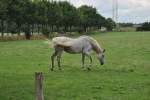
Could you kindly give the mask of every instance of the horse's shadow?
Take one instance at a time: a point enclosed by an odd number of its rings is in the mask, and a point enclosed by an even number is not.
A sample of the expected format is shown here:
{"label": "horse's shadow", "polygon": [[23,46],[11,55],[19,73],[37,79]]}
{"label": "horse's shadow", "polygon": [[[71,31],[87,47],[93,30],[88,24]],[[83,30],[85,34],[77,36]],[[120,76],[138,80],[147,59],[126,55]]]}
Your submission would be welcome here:
{"label": "horse's shadow", "polygon": [[80,66],[81,67],[74,65],[69,65],[65,64],[63,65],[62,66],[62,70],[59,70],[57,66],[55,68],[54,72],[74,72],[74,73],[78,72],[85,73],[86,72],[91,73],[95,72],[93,73],[102,73],[100,74],[105,73],[128,73],[135,72],[135,69],[133,68],[115,68],[117,69],[106,67],[108,66],[100,66],[98,65],[92,66],[90,70],[89,70],[85,68],[84,69]]}

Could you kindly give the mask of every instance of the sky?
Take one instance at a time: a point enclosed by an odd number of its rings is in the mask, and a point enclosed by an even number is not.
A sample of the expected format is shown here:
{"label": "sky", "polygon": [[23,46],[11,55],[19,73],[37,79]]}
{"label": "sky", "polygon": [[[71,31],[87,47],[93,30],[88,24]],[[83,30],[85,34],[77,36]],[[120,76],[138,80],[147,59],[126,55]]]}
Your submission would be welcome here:
{"label": "sky", "polygon": [[[128,22],[137,23],[141,23],[147,21],[149,21],[150,23],[150,0],[118,0],[118,22],[123,22],[127,23]],[[79,7],[82,5],[87,5],[95,7],[101,15],[107,18],[112,18],[112,1],[114,0],[54,0],[57,1],[67,1],[74,5],[74,6]]]}

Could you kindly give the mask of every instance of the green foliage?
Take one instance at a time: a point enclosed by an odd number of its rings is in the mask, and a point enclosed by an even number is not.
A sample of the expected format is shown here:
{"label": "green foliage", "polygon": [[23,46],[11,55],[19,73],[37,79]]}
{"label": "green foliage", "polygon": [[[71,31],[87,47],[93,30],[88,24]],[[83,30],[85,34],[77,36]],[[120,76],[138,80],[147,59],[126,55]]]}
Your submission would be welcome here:
{"label": "green foliage", "polygon": [[119,26],[122,27],[133,27],[133,23],[119,23]]}
{"label": "green foliage", "polygon": [[8,27],[9,27],[8,30],[10,32],[13,34],[19,33],[18,32],[18,31],[16,23],[12,22],[9,22]]}
{"label": "green foliage", "polygon": [[[80,30],[89,31],[92,29],[96,30],[97,28],[101,28],[101,26],[105,26],[106,22],[108,24],[110,24],[109,27],[112,27],[111,24],[102,16],[97,12],[97,9],[90,6],[87,6],[85,5],[78,8],[74,7],[73,5],[68,2],[64,1],[59,2],[53,1],[52,2],[45,0],[0,0],[0,28],[0,32],[10,32],[11,29],[6,30],[7,27],[12,25],[15,23],[19,33],[23,31],[21,27],[25,25],[26,24],[28,24],[36,27],[29,27],[31,31],[32,30],[38,30],[38,33],[43,31],[42,30],[43,26],[47,26],[52,29],[50,30],[53,32],[65,30],[63,31],[76,31]],[[9,22],[13,22],[14,23],[9,23]]]}
{"label": "green foliage", "polygon": [[95,30],[97,28],[101,28],[103,26],[107,27],[108,30],[112,30],[112,28],[113,28],[115,23],[110,18],[106,20],[104,17],[99,14],[98,13],[96,9],[97,8],[95,8],[88,6],[84,5],[80,7],[79,6],[78,11],[79,13],[81,26],[84,28],[84,31],[88,31],[87,28],[91,27],[95,27]]}
{"label": "green foliage", "polygon": [[78,21],[79,17],[78,19],[77,9],[72,5],[71,5],[67,2],[61,2],[58,4],[61,10],[61,19],[62,17],[61,21],[62,23],[61,24],[66,27],[73,26],[77,25],[78,23]]}
{"label": "green foliage", "polygon": [[137,31],[150,31],[150,22],[146,22],[142,24],[142,26],[137,28]]}
{"label": "green foliage", "polygon": [[0,19],[2,20],[6,20],[7,18],[8,8],[7,10],[8,5],[8,1],[10,0],[0,0]]}
{"label": "green foliage", "polygon": [[50,33],[50,32],[45,26],[42,31],[42,34],[47,37],[49,37]]}
{"label": "green foliage", "polygon": [[106,21],[105,25],[107,29],[107,30],[112,31],[112,29],[116,27],[116,23],[110,18],[109,17]]}
{"label": "green foliage", "polygon": [[85,5],[83,6],[82,6],[78,8],[80,19],[80,21],[83,28],[84,26],[85,31],[87,30],[85,29],[89,26],[91,26],[95,25],[96,22],[94,21],[96,21],[95,18],[95,17],[97,13],[96,9]]}

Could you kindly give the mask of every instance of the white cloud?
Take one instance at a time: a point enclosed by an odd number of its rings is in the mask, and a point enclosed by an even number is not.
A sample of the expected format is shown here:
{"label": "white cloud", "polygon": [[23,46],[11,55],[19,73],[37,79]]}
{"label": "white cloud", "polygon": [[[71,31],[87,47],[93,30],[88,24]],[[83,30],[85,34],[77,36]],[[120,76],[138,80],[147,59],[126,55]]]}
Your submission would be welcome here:
{"label": "white cloud", "polygon": [[[150,22],[150,0],[118,0],[119,8],[118,12],[119,14],[119,21],[122,22],[132,22],[136,23],[143,22],[149,20]],[[112,0],[62,0],[64,1],[68,1],[77,7],[81,6],[82,5],[86,5],[84,4],[96,7],[99,13],[106,17],[112,17]],[[61,0],[56,0],[59,1],[63,1]]]}

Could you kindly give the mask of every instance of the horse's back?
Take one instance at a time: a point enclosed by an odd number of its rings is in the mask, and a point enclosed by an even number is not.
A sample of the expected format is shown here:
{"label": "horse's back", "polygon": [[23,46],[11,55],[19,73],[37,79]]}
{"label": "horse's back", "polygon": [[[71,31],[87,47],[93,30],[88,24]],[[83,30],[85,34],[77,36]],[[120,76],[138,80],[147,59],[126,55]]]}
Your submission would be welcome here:
{"label": "horse's back", "polygon": [[66,37],[62,36],[64,37],[54,37],[52,40],[53,44],[55,45],[68,46],[66,47],[71,46],[71,44],[72,38]]}
{"label": "horse's back", "polygon": [[92,38],[88,36],[84,35],[77,38],[73,38],[75,39],[72,38],[66,37],[65,36],[59,37],[54,37],[52,40],[53,45],[54,43],[54,47],[56,45],[66,46],[64,47],[69,47],[73,45],[82,45],[83,44],[84,45],[88,43]]}

